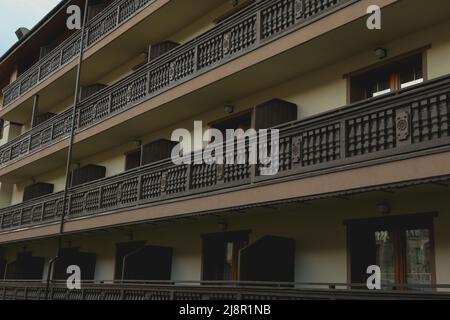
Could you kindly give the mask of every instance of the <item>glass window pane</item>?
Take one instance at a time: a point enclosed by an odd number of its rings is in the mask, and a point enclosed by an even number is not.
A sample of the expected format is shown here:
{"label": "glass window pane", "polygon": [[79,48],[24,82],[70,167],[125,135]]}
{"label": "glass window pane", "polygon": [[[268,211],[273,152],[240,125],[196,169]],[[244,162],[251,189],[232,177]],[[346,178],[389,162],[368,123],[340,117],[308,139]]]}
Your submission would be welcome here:
{"label": "glass window pane", "polygon": [[376,249],[376,264],[381,268],[382,284],[382,289],[392,289],[395,284],[395,275],[394,252],[394,247],[393,236],[390,231],[375,231]]}
{"label": "glass window pane", "polygon": [[[418,230],[406,230],[406,246],[407,280],[408,284],[413,286],[416,285],[432,285],[431,260],[431,251],[430,230],[426,229],[422,229]],[[419,290],[427,290],[423,288],[413,288]]]}
{"label": "glass window pane", "polygon": [[421,62],[420,60],[416,60],[415,63],[408,68],[404,70],[400,73],[400,76],[401,88],[406,88],[413,85],[418,84],[423,82],[423,74]]}
{"label": "glass window pane", "polygon": [[380,78],[373,82],[372,86],[369,89],[369,97],[376,97],[381,95],[386,94],[391,92],[389,80],[389,76],[385,76]]}

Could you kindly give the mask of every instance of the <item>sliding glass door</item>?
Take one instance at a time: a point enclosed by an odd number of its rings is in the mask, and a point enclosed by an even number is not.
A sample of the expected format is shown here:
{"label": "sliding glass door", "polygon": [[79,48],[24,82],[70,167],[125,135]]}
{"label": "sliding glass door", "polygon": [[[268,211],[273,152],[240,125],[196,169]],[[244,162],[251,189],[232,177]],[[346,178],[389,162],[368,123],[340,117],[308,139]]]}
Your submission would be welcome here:
{"label": "sliding glass door", "polygon": [[355,221],[348,223],[349,239],[350,271],[351,283],[364,284],[367,279],[367,268],[372,265],[378,265],[381,269],[382,289],[413,290],[428,290],[434,282],[434,272],[433,235],[432,220],[423,218],[417,219],[417,215],[410,218],[404,217],[397,217],[373,220]]}

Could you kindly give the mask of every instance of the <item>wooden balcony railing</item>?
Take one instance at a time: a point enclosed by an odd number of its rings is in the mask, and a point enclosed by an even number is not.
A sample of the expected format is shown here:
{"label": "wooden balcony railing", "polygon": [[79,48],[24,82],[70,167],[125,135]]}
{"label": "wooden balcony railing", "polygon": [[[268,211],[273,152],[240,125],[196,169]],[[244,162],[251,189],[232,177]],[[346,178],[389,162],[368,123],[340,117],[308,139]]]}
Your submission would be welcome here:
{"label": "wooden balcony railing", "polygon": [[[170,159],[69,189],[67,219],[90,216],[126,208],[136,208],[167,200],[190,196],[203,196],[207,193],[217,193],[237,187],[241,189],[255,187],[262,183],[276,183],[279,178],[296,179],[309,175],[399,160],[427,154],[450,151],[450,75],[385,96],[372,99],[281,126],[279,144],[279,171],[276,175],[261,176],[261,165],[239,164],[231,163],[230,159],[239,160],[249,156],[244,150],[236,150],[232,158],[227,154],[224,165],[191,164],[175,165]],[[0,231],[8,231],[57,221],[62,211],[62,193],[0,209]],[[265,147],[258,152],[266,152]]]}
{"label": "wooden balcony railing", "polygon": [[[271,41],[295,29],[299,28],[358,0],[261,0],[230,17],[214,28],[195,39],[175,49],[158,59],[142,67],[131,75],[104,89],[84,101],[78,106],[76,124],[77,133],[84,130],[104,119],[131,108],[179,84],[210,70]],[[0,166],[5,166],[45,147],[69,135],[70,111],[66,111],[60,117],[52,119],[0,148]],[[109,16],[108,12],[114,12],[112,8],[96,19],[100,22]],[[92,36],[94,31],[90,31],[88,36]],[[120,13],[123,7],[118,6]],[[150,3],[146,0],[142,3]],[[92,29],[92,24],[88,30]]]}
{"label": "wooden balcony railing", "polygon": [[[81,32],[77,31],[41,60],[20,76],[12,83],[3,89],[4,101],[3,106],[6,107],[23,95],[32,89],[73,60],[79,55],[80,50]],[[154,2],[154,0],[116,0],[101,13],[88,23],[86,30],[84,47],[88,48],[117,28],[148,5]]]}
{"label": "wooden balcony railing", "polygon": [[0,300],[64,300],[236,300],[344,300],[365,300],[369,299],[380,300],[450,300],[449,286],[438,286],[409,291],[405,290],[397,291],[393,290],[373,291],[361,289],[351,289],[345,284],[319,284],[251,283],[224,283],[190,282],[164,283],[156,281],[151,283],[138,282],[132,283],[83,283],[81,290],[70,290],[62,283],[51,283],[47,293],[45,282],[0,282]]}

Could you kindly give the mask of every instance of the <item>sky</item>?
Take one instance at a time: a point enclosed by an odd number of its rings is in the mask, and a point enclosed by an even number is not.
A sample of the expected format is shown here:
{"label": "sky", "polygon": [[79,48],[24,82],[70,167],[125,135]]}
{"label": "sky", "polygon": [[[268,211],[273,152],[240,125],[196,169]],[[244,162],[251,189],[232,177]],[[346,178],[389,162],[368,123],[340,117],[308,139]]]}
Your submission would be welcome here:
{"label": "sky", "polygon": [[60,0],[0,0],[0,56],[4,54],[17,40],[15,32],[18,28],[23,27],[30,29],[44,17],[51,9],[57,5]]}

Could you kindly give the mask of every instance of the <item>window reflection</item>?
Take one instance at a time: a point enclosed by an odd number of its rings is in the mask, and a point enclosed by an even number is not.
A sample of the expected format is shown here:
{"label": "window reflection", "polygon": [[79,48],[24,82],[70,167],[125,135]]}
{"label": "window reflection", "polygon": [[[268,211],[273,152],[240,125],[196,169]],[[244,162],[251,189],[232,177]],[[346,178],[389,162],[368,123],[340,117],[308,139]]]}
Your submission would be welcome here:
{"label": "window reflection", "polygon": [[406,249],[407,283],[413,286],[419,290],[425,290],[425,289],[417,288],[417,286],[432,285],[431,258],[430,231],[427,229],[421,229],[417,230],[406,230]]}
{"label": "window reflection", "polygon": [[394,252],[394,245],[393,238],[391,232],[387,231],[379,231],[375,233],[376,247],[376,263],[382,270],[381,279],[382,289],[392,289],[395,284],[395,275]]}

